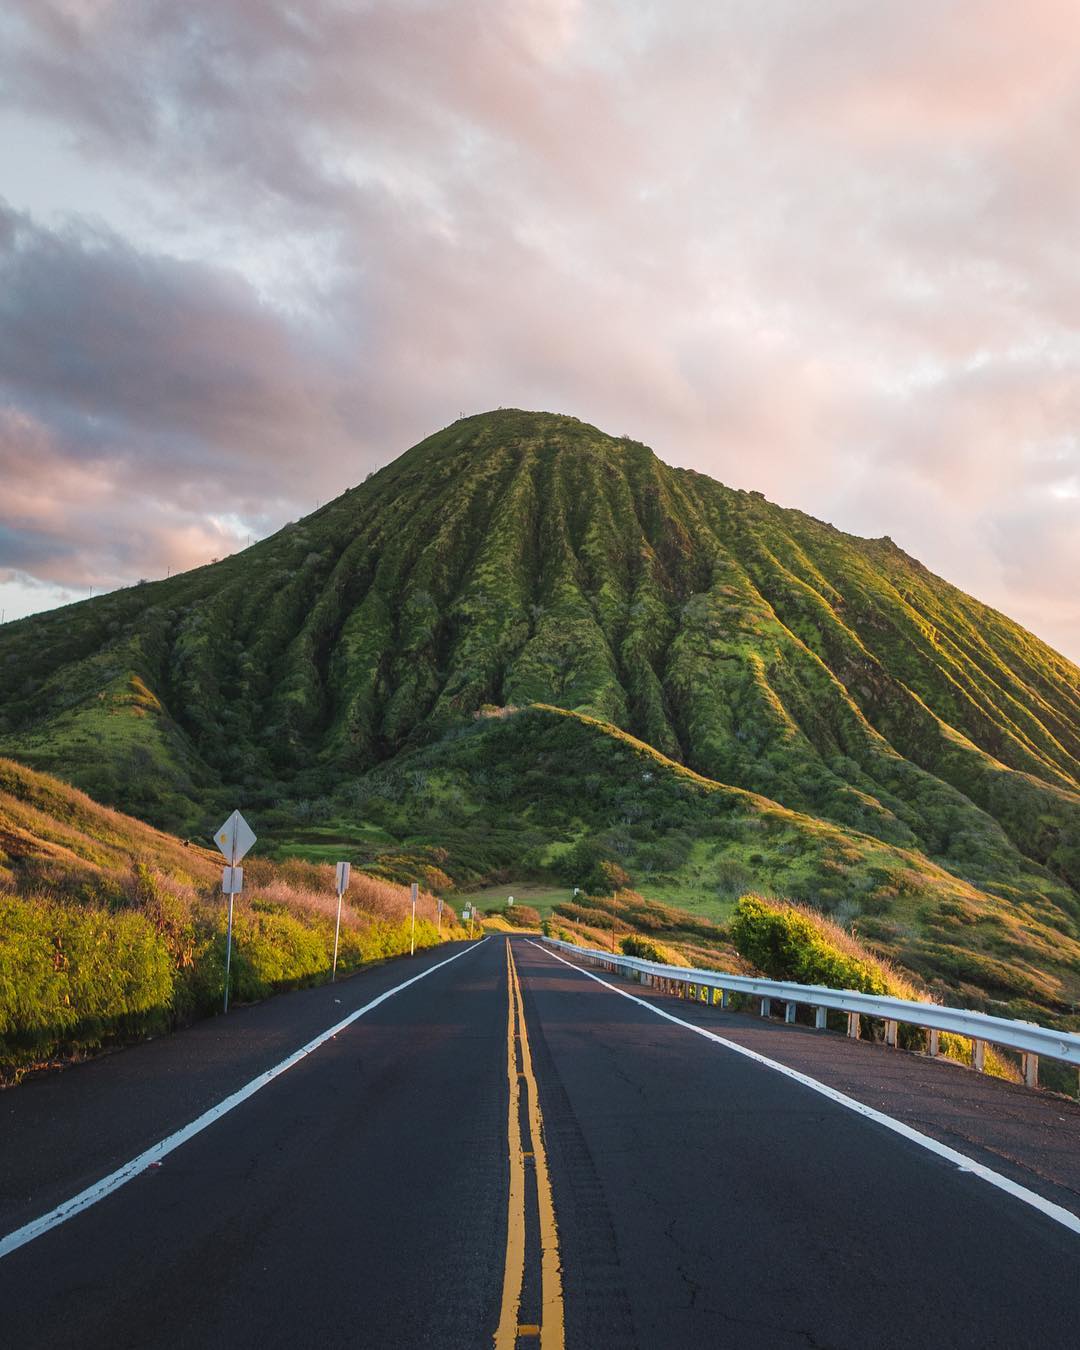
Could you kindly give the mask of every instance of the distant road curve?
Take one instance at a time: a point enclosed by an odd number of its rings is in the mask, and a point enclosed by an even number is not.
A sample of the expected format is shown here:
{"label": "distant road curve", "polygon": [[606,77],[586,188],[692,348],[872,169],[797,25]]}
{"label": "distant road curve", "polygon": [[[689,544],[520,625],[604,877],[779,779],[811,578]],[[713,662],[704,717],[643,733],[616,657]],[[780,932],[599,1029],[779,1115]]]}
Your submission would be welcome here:
{"label": "distant road curve", "polygon": [[0,1256],[1,1341],[16,1347],[432,1346],[609,1347],[974,1347],[1075,1346],[1080,1234],[878,1122],[682,1024],[689,1021],[860,1100],[1041,1195],[1065,1214],[1080,1214],[1080,1109],[1064,1101],[876,1047],[660,998],[623,997],[616,979],[597,980],[526,939],[494,937],[391,962],[333,986],[297,992],[0,1095],[0,1243],[202,1119],[206,1122],[119,1187]]}

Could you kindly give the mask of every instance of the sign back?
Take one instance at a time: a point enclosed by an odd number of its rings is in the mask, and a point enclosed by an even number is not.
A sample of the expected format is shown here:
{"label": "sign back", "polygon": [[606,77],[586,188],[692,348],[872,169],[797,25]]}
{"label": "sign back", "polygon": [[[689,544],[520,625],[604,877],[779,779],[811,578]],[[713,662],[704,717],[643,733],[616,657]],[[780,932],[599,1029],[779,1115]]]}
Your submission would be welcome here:
{"label": "sign back", "polygon": [[215,833],[214,840],[227,862],[234,866],[243,858],[256,841],[256,836],[238,810],[231,815]]}

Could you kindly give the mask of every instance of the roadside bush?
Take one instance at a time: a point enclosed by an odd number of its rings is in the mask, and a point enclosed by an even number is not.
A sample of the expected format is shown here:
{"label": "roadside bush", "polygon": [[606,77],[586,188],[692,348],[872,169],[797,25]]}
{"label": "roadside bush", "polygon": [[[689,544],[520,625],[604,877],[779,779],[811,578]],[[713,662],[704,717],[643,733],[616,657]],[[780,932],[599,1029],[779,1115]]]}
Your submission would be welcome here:
{"label": "roadside bush", "polygon": [[305,983],[322,974],[331,963],[332,949],[328,950],[326,938],[319,932],[286,913],[257,911],[253,908],[248,915],[237,913],[234,922],[234,944],[231,971],[231,990],[238,1000],[248,1000],[264,997],[275,989]]}
{"label": "roadside bush", "polygon": [[[21,896],[0,892],[0,1079],[14,1080],[38,1063],[161,1032],[219,1010],[224,986],[226,913],[223,901],[202,895],[191,882],[137,864],[119,887],[107,891],[108,908],[37,895]],[[235,906],[230,997],[241,1002],[326,978],[332,964],[334,899],[321,872],[307,864],[272,871],[263,864],[269,879],[263,890]],[[410,951],[411,907],[406,889],[361,875],[355,877],[343,915],[338,967],[340,973]],[[445,911],[442,934],[437,929],[433,897],[420,897],[415,936],[418,950],[459,935],[452,910]]]}
{"label": "roadside bush", "polygon": [[814,984],[875,994],[888,993],[888,979],[882,963],[858,950],[856,943],[837,926],[794,905],[771,902],[753,894],[744,896],[737,902],[729,926],[731,939],[739,953],[770,978],[805,984]]}
{"label": "roadside bush", "polygon": [[539,911],[533,907],[525,905],[516,904],[511,907],[507,907],[505,911],[499,911],[503,918],[513,927],[529,929],[540,928],[541,918]]}
{"label": "roadside bush", "polygon": [[28,1060],[47,1058],[72,1041],[94,1047],[117,1035],[144,1034],[167,1027],[176,974],[167,948],[146,918],[134,912],[76,908],[38,897],[0,896],[0,1029],[0,1068],[7,1074]]}
{"label": "roadside bush", "polygon": [[622,939],[620,945],[623,953],[632,957],[664,964],[674,964],[671,954],[659,944],[651,940],[632,933]]}

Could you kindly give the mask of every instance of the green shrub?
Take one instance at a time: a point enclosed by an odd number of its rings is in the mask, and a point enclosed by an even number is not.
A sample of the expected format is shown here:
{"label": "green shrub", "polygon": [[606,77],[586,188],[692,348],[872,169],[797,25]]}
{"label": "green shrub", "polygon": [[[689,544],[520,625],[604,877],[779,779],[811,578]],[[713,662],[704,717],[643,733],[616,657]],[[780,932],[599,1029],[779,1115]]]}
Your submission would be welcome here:
{"label": "green shrub", "polygon": [[632,934],[623,938],[620,944],[622,952],[627,955],[641,959],[664,964],[672,964],[671,955],[659,944],[641,936]]}
{"label": "green shrub", "polygon": [[9,1072],[30,1060],[45,1058],[70,1045],[96,1046],[117,1035],[145,1034],[168,1025],[176,975],[168,950],[150,922],[137,912],[77,908],[43,898],[0,897],[0,1025],[0,1067]]}
{"label": "green shrub", "polygon": [[795,907],[767,901],[755,895],[746,895],[737,902],[730,924],[730,936],[738,952],[766,975],[774,979],[879,994],[888,993],[887,979],[877,962],[841,949],[822,932],[822,924]]}
{"label": "green shrub", "polygon": [[234,923],[234,942],[231,970],[231,991],[238,1000],[262,998],[277,988],[305,983],[322,974],[331,964],[332,948],[328,950],[326,936],[286,913],[253,910],[248,915],[237,914]]}

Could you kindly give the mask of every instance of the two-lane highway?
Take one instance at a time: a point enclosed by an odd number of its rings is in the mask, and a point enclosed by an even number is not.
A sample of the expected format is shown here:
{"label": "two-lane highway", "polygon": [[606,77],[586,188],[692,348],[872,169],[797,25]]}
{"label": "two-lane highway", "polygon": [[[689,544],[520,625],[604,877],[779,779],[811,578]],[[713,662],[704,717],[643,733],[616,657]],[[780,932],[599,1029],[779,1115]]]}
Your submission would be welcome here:
{"label": "two-lane highway", "polygon": [[[227,1099],[307,1044],[315,1048],[111,1193],[0,1258],[0,1344],[17,1347],[330,1346],[393,1347],[662,1347],[692,1344],[750,1347],[1070,1347],[1076,1344],[1080,1235],[949,1161],[767,1067],[669,1021],[525,938],[494,938],[394,962],[329,988],[301,991],[0,1097],[0,1242]],[[319,1045],[318,1036],[358,1014]]]}

